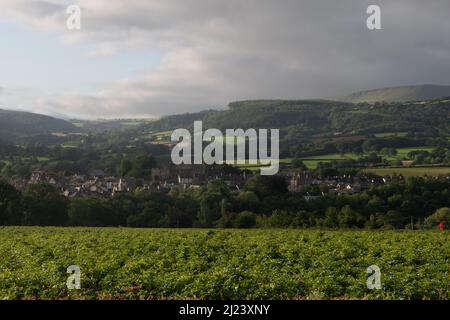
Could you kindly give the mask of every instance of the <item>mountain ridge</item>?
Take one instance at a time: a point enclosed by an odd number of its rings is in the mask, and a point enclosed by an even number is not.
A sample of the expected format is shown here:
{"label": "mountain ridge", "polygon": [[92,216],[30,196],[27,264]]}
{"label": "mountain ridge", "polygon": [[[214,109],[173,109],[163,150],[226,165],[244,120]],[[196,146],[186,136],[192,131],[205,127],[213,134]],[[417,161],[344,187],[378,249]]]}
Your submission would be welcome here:
{"label": "mountain ridge", "polygon": [[391,87],[387,87],[369,90],[358,91],[345,96],[328,97],[327,100],[331,100],[355,103],[360,103],[365,102],[369,103],[382,102],[398,102],[417,101],[437,99],[448,97],[450,97],[450,85],[443,85],[426,84],[422,85],[399,86]]}

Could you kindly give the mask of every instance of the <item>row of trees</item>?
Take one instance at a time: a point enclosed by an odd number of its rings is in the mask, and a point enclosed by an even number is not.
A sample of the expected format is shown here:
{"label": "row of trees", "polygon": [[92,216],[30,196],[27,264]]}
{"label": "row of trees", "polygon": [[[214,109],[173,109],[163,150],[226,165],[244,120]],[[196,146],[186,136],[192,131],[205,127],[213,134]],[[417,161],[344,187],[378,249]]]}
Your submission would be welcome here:
{"label": "row of trees", "polygon": [[415,165],[430,164],[450,164],[450,149],[441,147],[435,149],[431,151],[422,150],[414,151],[408,153],[408,158],[413,160]]}
{"label": "row of trees", "polygon": [[[114,153],[100,152],[96,149],[83,149],[74,147],[64,148],[54,147],[53,149],[63,150],[59,153],[55,152],[46,156],[39,156],[33,155],[28,157],[18,156],[7,157],[0,161],[0,175],[5,177],[24,178],[28,178],[33,170],[40,170],[61,175],[82,174],[89,174],[91,171],[99,169],[110,175],[121,176],[131,176],[137,178],[150,177],[151,168],[156,167],[156,161],[154,157],[145,153],[145,149],[137,148],[128,152],[126,157],[122,156],[123,152],[118,154]],[[55,154],[59,156],[54,158]]]}
{"label": "row of trees", "polygon": [[[162,227],[295,227],[301,228],[314,227],[339,228],[403,228],[411,224],[411,218],[415,223],[424,221],[439,208],[450,207],[450,181],[445,179],[409,178],[405,184],[393,184],[375,187],[359,194],[340,196],[325,196],[309,201],[302,195],[306,192],[320,192],[309,188],[299,193],[288,193],[284,178],[275,176],[255,176],[248,181],[243,191],[239,193],[231,192],[221,180],[212,181],[202,188],[191,190],[173,189],[167,193],[139,189],[132,193],[121,194],[107,199],[84,197],[69,200],[61,195],[52,186],[45,184],[32,184],[22,194],[6,182],[0,182],[0,225],[12,225],[103,226]],[[326,192],[326,186],[320,186],[321,192]]]}

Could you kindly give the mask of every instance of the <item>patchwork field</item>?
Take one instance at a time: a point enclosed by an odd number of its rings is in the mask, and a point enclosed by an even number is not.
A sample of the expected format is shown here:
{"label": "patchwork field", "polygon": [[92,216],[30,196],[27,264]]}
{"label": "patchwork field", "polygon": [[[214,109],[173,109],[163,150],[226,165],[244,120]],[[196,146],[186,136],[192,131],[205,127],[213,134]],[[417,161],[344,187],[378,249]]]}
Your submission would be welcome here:
{"label": "patchwork field", "polygon": [[[373,231],[263,230],[133,229],[105,228],[1,227],[0,232],[0,299],[159,299],[182,298],[209,299],[441,299],[450,299],[450,232],[440,233],[433,231]],[[81,270],[81,289],[68,290],[66,284],[68,275],[66,271],[69,265],[78,265]],[[366,269],[372,265],[377,265],[381,272],[381,289],[368,290]]]}
{"label": "patchwork field", "polygon": [[406,157],[409,152],[416,151],[426,151],[431,152],[435,148],[431,147],[412,147],[410,148],[397,148],[397,154],[396,158],[401,158],[399,159]]}
{"label": "patchwork field", "polygon": [[[334,153],[332,154],[323,155],[317,156],[305,157],[301,159],[308,169],[314,170],[320,162],[324,163],[339,160],[347,160],[352,159],[356,160],[362,156],[354,153],[346,153],[344,154]],[[407,158],[407,154],[412,151],[428,151],[430,152],[434,149],[431,147],[415,147],[411,148],[397,148],[397,155],[389,157],[383,156],[388,160],[402,160]],[[255,171],[260,169],[261,165],[259,164],[251,164],[245,163],[242,161],[238,163],[234,163],[238,168],[243,169],[253,170]],[[291,163],[293,158],[284,158],[280,159],[280,163]],[[414,175],[414,170],[413,172],[409,175]],[[418,170],[419,174],[422,171]],[[423,175],[422,173],[417,175]]]}

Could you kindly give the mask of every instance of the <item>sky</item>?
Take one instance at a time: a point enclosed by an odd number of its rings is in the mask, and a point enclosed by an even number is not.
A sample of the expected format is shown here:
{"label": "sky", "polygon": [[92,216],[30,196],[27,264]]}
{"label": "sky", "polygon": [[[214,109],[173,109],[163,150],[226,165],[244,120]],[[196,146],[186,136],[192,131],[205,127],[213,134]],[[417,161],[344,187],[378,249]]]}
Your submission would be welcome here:
{"label": "sky", "polygon": [[[302,99],[340,96],[357,91],[393,86],[424,84],[450,85],[450,1],[444,0],[234,0],[0,0],[0,108],[31,111],[55,116],[85,119],[155,117],[211,109],[224,109],[230,101],[253,99]],[[368,30],[366,9],[371,3],[381,7],[381,30]],[[70,30],[66,27],[67,7],[74,4],[81,8],[81,30]]]}

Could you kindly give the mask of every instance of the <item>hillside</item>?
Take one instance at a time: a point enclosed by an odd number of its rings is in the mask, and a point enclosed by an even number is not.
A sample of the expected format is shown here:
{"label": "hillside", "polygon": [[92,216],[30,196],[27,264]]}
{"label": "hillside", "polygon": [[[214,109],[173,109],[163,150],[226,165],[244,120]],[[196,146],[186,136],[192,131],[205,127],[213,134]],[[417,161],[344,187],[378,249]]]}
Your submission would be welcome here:
{"label": "hillside", "polygon": [[18,138],[29,136],[45,134],[55,132],[78,132],[81,130],[65,120],[58,119],[48,116],[28,112],[16,111],[0,109],[0,140],[9,141]]}
{"label": "hillside", "polygon": [[216,128],[220,129],[233,128],[278,128],[291,138],[318,135],[348,134],[353,135],[392,131],[439,132],[445,134],[450,131],[448,120],[450,116],[450,100],[432,100],[420,102],[388,103],[378,106],[374,106],[370,104],[355,104],[343,102],[320,100],[255,100],[229,103],[229,110],[207,112],[174,116],[163,118],[148,125],[147,129],[155,131],[162,131],[180,128],[190,128],[195,120],[203,120],[204,128]]}
{"label": "hillside", "polygon": [[450,97],[450,86],[436,85],[420,85],[418,86],[404,86],[384,88],[372,90],[356,92],[347,96],[336,97],[328,98],[331,100],[335,100],[355,103],[366,102],[370,103],[383,101],[388,102],[396,102],[417,101],[435,99]]}

